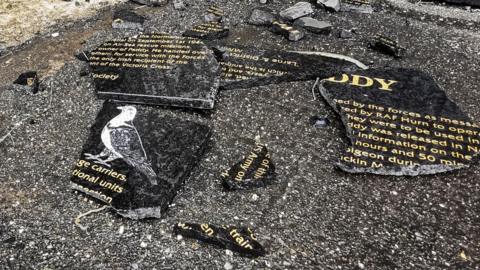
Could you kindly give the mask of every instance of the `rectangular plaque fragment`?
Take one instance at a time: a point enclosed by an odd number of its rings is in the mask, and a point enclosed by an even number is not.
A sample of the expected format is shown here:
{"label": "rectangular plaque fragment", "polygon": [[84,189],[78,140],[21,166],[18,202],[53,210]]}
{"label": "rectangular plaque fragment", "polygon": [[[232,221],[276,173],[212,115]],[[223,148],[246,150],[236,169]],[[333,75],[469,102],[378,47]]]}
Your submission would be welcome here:
{"label": "rectangular plaque fragment", "polygon": [[104,43],[92,51],[89,56],[89,63],[93,71],[93,76],[98,98],[125,101],[131,103],[140,103],[206,109],[212,109],[218,89],[220,72],[218,64],[213,54],[200,40],[188,37],[182,37],[159,33],[137,35],[136,37],[114,39]]}
{"label": "rectangular plaque fragment", "polygon": [[110,206],[123,216],[134,219],[153,217],[160,218],[174,198],[177,192],[189,177],[191,171],[198,163],[207,146],[211,132],[208,126],[190,121],[186,121],[169,116],[162,116],[158,111],[151,107],[116,104],[112,102],[106,102],[97,117],[96,121],[92,127],[90,135],[74,168],[71,179],[73,188],[96,198]]}

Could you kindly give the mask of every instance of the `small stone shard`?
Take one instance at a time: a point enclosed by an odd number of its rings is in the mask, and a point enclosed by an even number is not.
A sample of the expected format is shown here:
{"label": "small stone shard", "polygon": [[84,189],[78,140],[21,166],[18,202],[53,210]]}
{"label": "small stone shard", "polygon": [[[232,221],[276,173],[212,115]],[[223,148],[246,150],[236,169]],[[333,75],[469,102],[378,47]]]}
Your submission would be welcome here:
{"label": "small stone shard", "polygon": [[397,58],[401,58],[404,54],[406,50],[405,48],[400,46],[397,41],[395,41],[385,36],[378,34],[374,36],[372,40],[369,44],[371,47],[375,49],[393,56]]}
{"label": "small stone shard", "polygon": [[328,10],[337,12],[340,11],[341,6],[340,1],[341,0],[313,0],[314,4],[318,6],[321,6]]}
{"label": "small stone shard", "polygon": [[285,23],[277,22],[279,21],[274,21],[271,27],[271,31],[274,33],[279,34],[291,41],[298,41],[304,38],[304,32],[299,28],[290,25]]}
{"label": "small stone shard", "polygon": [[342,29],[339,33],[339,37],[345,39],[349,39],[353,37],[353,32],[352,30],[348,30]]}
{"label": "small stone shard", "polygon": [[181,235],[184,237],[196,239],[203,242],[215,245],[223,249],[228,249],[239,253],[256,257],[260,256],[264,256],[266,252],[262,245],[258,242],[254,233],[250,228],[230,226],[224,226],[220,227],[204,223],[203,224],[189,223],[179,223],[175,225],[173,230],[174,234]]}
{"label": "small stone shard", "polygon": [[227,37],[229,33],[229,29],[226,27],[221,23],[215,21],[204,23],[195,26],[190,30],[188,30],[182,35],[186,37],[191,37],[200,39],[209,40],[219,39]]}
{"label": "small stone shard", "polygon": [[341,11],[344,12],[355,12],[367,14],[370,14],[374,12],[372,5],[371,7],[371,2],[368,0],[343,0],[341,4]]}
{"label": "small stone shard", "polygon": [[39,80],[36,71],[28,71],[19,75],[19,76],[13,83],[13,88],[16,90],[24,92],[31,94],[36,94],[39,90]]}
{"label": "small stone shard", "polygon": [[319,21],[310,17],[304,17],[299,19],[298,19],[294,22],[294,26],[297,26],[305,29],[311,32],[319,34],[324,33],[322,34],[327,34],[331,32],[332,26],[329,22]]}
{"label": "small stone shard", "polygon": [[318,128],[323,128],[327,127],[330,123],[330,121],[329,119],[325,117],[314,116],[310,118],[310,123],[313,127]]}
{"label": "small stone shard", "polygon": [[293,21],[301,17],[307,16],[314,13],[314,11],[311,4],[307,2],[299,2],[293,6],[282,11],[279,14],[281,17],[287,20]]}
{"label": "small stone shard", "polygon": [[214,22],[219,22],[223,19],[224,13],[224,11],[220,8],[214,5],[212,5],[207,9],[207,13],[204,18],[205,21],[207,22],[211,22],[216,21]]}
{"label": "small stone shard", "polygon": [[257,8],[252,11],[252,12],[249,18],[249,19],[248,23],[252,25],[263,26],[271,26],[273,22],[277,20],[277,19],[272,10],[265,8]]}
{"label": "small stone shard", "polygon": [[471,121],[435,82],[431,76],[419,70],[396,68],[392,69],[375,69],[341,74],[323,81],[319,92],[341,117],[351,143],[338,162],[338,166],[344,171],[354,173],[369,173],[385,175],[407,175],[411,176],[440,173],[468,167],[480,152],[480,124]]}
{"label": "small stone shard", "polygon": [[174,9],[179,10],[185,10],[186,8],[186,6],[183,0],[175,0],[173,1]]}
{"label": "small stone shard", "polygon": [[143,24],[145,20],[145,18],[129,10],[123,9],[121,10],[115,11],[113,15],[112,28],[125,29],[135,29],[142,30],[143,28]]}
{"label": "small stone shard", "polygon": [[266,146],[257,143],[247,156],[242,160],[221,174],[222,182],[224,187],[229,190],[243,190],[267,186],[273,182],[276,176],[274,163],[272,163],[271,156]]}

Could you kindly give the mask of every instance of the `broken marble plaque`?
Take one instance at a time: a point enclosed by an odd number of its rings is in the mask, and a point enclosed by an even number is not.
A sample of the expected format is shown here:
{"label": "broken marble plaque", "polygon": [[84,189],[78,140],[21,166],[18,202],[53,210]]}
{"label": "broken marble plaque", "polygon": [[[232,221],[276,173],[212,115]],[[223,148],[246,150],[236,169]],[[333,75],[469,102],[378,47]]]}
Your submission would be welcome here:
{"label": "broken marble plaque", "polygon": [[253,188],[264,187],[272,183],[276,176],[274,163],[272,163],[271,156],[266,146],[257,143],[251,151],[239,162],[221,174],[222,182],[224,187],[229,190],[244,190]]}
{"label": "broken marble plaque", "polygon": [[135,37],[114,39],[103,44],[88,54],[89,62],[91,67],[98,98],[123,101],[131,103],[138,103],[207,109],[212,109],[218,89],[220,72],[219,66],[213,54],[200,40],[188,37],[181,37],[162,33],[141,34]]}
{"label": "broken marble plaque", "polygon": [[229,249],[236,252],[257,257],[258,256],[264,256],[266,253],[264,247],[258,242],[254,233],[250,228],[230,226],[224,226],[220,227],[204,223],[203,224],[189,223],[179,223],[174,226],[174,234],[181,235],[185,237],[195,239],[212,244],[224,249]]}
{"label": "broken marble plaque", "polygon": [[168,116],[162,116],[157,109],[151,107],[136,105],[128,105],[110,102],[105,102],[93,125],[88,139],[84,146],[80,157],[76,162],[72,175],[71,180],[74,189],[81,191],[109,205],[120,215],[134,219],[139,219],[152,217],[159,218],[164,214],[177,192],[188,178],[192,169],[196,166],[207,147],[211,131],[209,127],[205,125]]}
{"label": "broken marble plaque", "polygon": [[418,175],[439,173],[467,167],[480,151],[480,126],[470,120],[436,83],[432,77],[420,70],[396,68],[398,69],[379,69],[340,74],[324,80],[321,89],[321,94],[340,115],[347,131],[351,144],[341,158],[338,164],[341,169],[354,173],[371,173],[387,175]]}
{"label": "broken marble plaque", "polygon": [[201,39],[208,40],[220,39],[228,36],[230,30],[221,23],[215,21],[211,21],[211,22],[204,23],[197,25],[194,26],[191,30],[187,30],[183,35],[183,36]]}
{"label": "broken marble plaque", "polygon": [[317,52],[296,52],[265,50],[254,48],[235,46],[218,46],[213,48],[222,70],[221,88],[228,89],[249,88],[262,85],[275,84],[283,82],[309,80],[318,78],[327,78],[339,73],[352,71],[362,68],[366,68],[363,64],[351,58],[345,56],[333,54]]}

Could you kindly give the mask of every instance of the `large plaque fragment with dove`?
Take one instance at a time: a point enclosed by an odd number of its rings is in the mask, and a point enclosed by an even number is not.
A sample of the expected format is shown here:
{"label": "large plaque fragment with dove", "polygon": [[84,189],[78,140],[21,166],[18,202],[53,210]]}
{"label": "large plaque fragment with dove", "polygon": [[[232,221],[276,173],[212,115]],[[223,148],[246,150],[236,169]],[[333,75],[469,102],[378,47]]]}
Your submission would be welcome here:
{"label": "large plaque fragment with dove", "polygon": [[80,157],[76,162],[72,175],[73,188],[89,195],[111,206],[121,215],[133,219],[138,219],[152,217],[161,217],[173,199],[177,191],[183,184],[207,147],[211,132],[209,126],[168,116],[162,116],[159,111],[148,107],[118,104],[107,101],[98,115],[95,123],[91,129],[90,137],[84,147]]}

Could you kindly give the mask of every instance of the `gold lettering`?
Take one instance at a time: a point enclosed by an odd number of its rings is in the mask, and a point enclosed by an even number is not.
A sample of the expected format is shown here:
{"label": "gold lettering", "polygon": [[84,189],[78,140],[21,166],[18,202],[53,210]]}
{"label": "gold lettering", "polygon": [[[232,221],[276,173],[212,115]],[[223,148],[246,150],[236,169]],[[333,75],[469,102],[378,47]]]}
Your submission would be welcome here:
{"label": "gold lettering", "polygon": [[375,78],[373,79],[377,81],[377,82],[381,84],[381,87],[379,89],[387,91],[392,91],[392,89],[390,87],[394,84],[398,82],[398,81],[393,80],[389,80],[387,81],[383,79]]}

